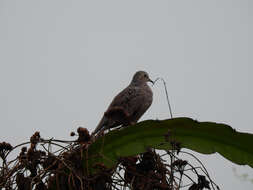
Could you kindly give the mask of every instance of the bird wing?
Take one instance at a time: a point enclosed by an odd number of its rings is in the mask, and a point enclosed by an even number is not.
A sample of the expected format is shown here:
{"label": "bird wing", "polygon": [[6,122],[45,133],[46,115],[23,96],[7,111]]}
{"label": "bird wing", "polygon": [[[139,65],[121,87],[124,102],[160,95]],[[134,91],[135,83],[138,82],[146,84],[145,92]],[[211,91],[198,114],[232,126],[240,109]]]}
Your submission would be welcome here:
{"label": "bird wing", "polygon": [[[122,91],[114,98],[107,111],[114,109],[124,112],[123,117],[125,113],[126,116],[127,114],[128,119],[128,123],[124,123],[120,122],[120,124],[128,125],[130,123],[134,123],[138,121],[139,119],[146,111],[150,106],[152,104],[153,96],[152,92],[149,86],[136,86],[130,85]],[[117,109],[121,107],[121,110]],[[123,114],[119,114],[120,117]],[[123,120],[124,122],[124,118],[122,118]]]}
{"label": "bird wing", "polygon": [[143,96],[143,92],[140,87],[132,86],[130,85],[122,91],[114,98],[112,102],[108,108],[108,110],[112,110],[111,109],[120,107],[125,113],[129,116],[133,115],[138,109],[141,105]]}
{"label": "bird wing", "polygon": [[134,87],[129,85],[117,95],[115,96],[104,115],[97,126],[93,132],[93,134],[95,134],[99,131],[106,127],[107,128],[115,127],[120,125],[125,122],[121,121],[132,114],[137,109],[138,105],[133,103],[139,101],[137,100],[141,97],[140,96],[138,92],[139,90]]}
{"label": "bird wing", "polygon": [[124,125],[128,125],[130,121],[131,122],[137,122],[137,120],[141,117],[151,104],[152,100],[152,98],[147,105],[145,91],[143,88],[136,86],[129,85],[129,86],[120,92],[112,101],[104,115],[96,128],[93,133],[94,134],[104,128],[112,128],[123,124]]}

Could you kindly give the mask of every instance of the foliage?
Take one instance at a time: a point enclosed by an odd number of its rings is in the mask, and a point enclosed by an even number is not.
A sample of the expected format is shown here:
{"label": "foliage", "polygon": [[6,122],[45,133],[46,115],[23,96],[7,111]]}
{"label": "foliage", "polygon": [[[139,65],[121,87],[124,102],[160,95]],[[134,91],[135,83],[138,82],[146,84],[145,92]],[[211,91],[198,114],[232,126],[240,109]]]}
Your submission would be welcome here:
{"label": "foliage", "polygon": [[96,142],[91,145],[89,149],[89,155],[98,153],[104,156],[99,161],[110,167],[116,163],[119,157],[139,154],[145,151],[148,146],[156,149],[162,149],[166,150],[171,149],[171,142],[179,143],[181,148],[186,148],[205,154],[209,154],[217,152],[223,156],[236,164],[253,166],[253,150],[252,146],[253,138],[252,134],[237,132],[228,125],[209,122],[200,122],[187,118],[173,118],[175,119],[162,120],[148,120],[129,127],[122,130],[115,130],[107,134],[96,140]]}
{"label": "foliage", "polygon": [[[2,160],[2,166],[0,172],[0,188],[11,189],[35,189],[39,190],[56,189],[123,189],[126,187],[137,190],[142,189],[152,190],[153,189],[177,189],[186,188],[190,190],[200,190],[206,188],[219,189],[210,177],[202,163],[193,155],[182,150],[182,148],[187,148],[202,153],[207,154],[218,152],[226,158],[238,164],[246,164],[253,167],[253,151],[250,147],[253,135],[251,134],[237,132],[227,125],[208,122],[198,122],[189,118],[177,118],[162,121],[156,120],[152,120],[141,122],[133,126],[117,130],[92,138],[86,128],[78,128],[77,135],[72,131],[71,136],[77,136],[77,139],[73,141],[65,141],[53,139],[42,139],[38,131],[31,137],[29,141],[13,147],[9,144],[4,142],[0,144],[0,156]],[[178,156],[189,155],[198,161],[199,165],[195,166]],[[13,150],[22,147],[20,153],[15,160],[11,160],[6,159]]]}

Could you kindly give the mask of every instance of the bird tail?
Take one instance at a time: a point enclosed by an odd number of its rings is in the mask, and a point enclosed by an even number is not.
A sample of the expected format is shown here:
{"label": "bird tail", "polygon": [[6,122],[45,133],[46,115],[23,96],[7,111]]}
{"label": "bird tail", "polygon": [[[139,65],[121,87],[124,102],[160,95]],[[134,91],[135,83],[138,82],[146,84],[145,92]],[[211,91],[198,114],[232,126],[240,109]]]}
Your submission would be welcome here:
{"label": "bird tail", "polygon": [[92,136],[96,134],[105,127],[105,126],[107,122],[107,119],[104,115],[95,129],[92,133]]}

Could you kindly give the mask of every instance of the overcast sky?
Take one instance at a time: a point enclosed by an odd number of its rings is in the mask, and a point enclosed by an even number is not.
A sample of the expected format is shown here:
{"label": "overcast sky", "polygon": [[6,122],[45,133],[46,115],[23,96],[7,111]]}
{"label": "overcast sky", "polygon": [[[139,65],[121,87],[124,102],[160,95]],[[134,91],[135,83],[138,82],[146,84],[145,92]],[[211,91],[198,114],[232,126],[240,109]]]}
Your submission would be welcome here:
{"label": "overcast sky", "polygon": [[[211,121],[227,123],[237,130],[253,133],[252,100],[253,94],[252,77],[253,67],[253,2],[244,0],[222,0],[166,1],[132,0],[122,1],[118,0],[84,1],[45,0],[41,1],[16,1],[0,0],[0,125],[1,129],[0,141],[7,141],[14,145],[27,140],[36,131],[40,131],[42,137],[55,137],[61,139],[70,138],[69,133],[81,125],[91,130],[94,129],[113,97],[130,82],[133,74],[138,70],[145,70],[149,73],[151,78],[162,77],[166,80],[173,111],[175,117],[191,117],[200,121]],[[253,188],[253,183],[236,178],[232,168],[236,168],[239,174],[249,173],[249,179],[253,179],[253,170],[247,166],[238,166],[228,161],[218,154],[206,156],[195,154],[202,160],[216,183],[223,189],[235,190],[240,189],[249,190]],[[148,112],[140,119],[164,119],[169,117],[163,86],[161,82],[153,87],[154,101]]]}

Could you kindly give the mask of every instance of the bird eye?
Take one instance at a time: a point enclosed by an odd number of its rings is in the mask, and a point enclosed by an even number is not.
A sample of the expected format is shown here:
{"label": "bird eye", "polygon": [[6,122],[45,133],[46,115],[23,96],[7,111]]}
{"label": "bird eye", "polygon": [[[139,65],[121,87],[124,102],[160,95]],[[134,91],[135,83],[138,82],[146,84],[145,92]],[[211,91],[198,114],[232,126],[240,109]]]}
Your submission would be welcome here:
{"label": "bird eye", "polygon": [[144,77],[147,78],[148,77],[147,74],[144,74]]}

